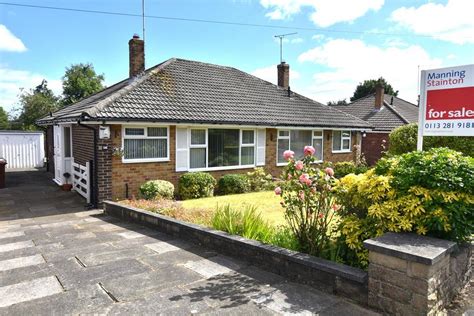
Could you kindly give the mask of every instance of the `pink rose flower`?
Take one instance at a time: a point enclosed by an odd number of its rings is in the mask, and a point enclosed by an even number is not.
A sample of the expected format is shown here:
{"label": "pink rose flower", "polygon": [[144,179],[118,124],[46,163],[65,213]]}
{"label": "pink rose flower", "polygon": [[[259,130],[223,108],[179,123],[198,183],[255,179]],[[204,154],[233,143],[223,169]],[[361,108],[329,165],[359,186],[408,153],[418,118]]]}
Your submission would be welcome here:
{"label": "pink rose flower", "polygon": [[294,158],[294,152],[290,150],[286,150],[285,152],[284,150],[283,156],[286,161],[288,161],[293,158]]}
{"label": "pink rose flower", "polygon": [[332,168],[328,167],[325,169],[325,172],[328,176],[333,177],[334,175],[334,170]]}
{"label": "pink rose flower", "polygon": [[292,179],[292,175],[290,174],[287,175],[287,180],[291,180]]}
{"label": "pink rose flower", "polygon": [[277,195],[281,195],[282,190],[281,189],[280,187],[276,187],[274,191],[275,194]]}
{"label": "pink rose flower", "polygon": [[295,169],[298,170],[302,170],[304,166],[303,162],[299,160],[299,162],[298,160],[295,164]]}
{"label": "pink rose flower", "polygon": [[304,201],[305,195],[304,191],[299,191],[299,197],[302,201],[303,199]]}
{"label": "pink rose flower", "polygon": [[305,146],[304,149],[304,155],[306,156],[310,156],[314,155],[315,151],[315,148],[312,146]]}
{"label": "pink rose flower", "polygon": [[299,177],[299,181],[303,184],[307,184],[306,185],[310,186],[312,182],[311,179],[310,179],[308,174],[303,174]]}

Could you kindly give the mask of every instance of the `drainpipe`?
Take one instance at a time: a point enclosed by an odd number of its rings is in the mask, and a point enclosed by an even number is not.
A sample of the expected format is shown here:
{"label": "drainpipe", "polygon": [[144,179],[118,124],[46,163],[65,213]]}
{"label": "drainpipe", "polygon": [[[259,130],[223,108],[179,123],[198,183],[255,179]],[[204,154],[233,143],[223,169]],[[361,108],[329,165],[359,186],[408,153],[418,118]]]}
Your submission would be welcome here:
{"label": "drainpipe", "polygon": [[82,115],[81,117],[77,122],[78,125],[91,130],[93,131],[94,139],[94,149],[93,170],[94,168],[93,175],[93,186],[91,186],[92,191],[91,194],[92,199],[91,203],[94,208],[98,208],[98,152],[97,148],[98,144],[97,135],[97,130],[94,128],[87,125],[85,125],[81,124],[81,119],[82,121],[83,117]]}

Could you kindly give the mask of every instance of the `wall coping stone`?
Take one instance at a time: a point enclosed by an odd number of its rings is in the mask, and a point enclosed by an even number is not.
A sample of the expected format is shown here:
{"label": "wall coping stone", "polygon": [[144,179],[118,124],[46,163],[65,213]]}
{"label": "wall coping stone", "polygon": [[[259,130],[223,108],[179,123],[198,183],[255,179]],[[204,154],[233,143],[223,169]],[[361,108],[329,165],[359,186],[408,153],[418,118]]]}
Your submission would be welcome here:
{"label": "wall coping stone", "polygon": [[[195,231],[213,238],[219,239],[232,244],[245,244],[247,247],[256,249],[262,252],[269,253],[275,256],[283,257],[287,260],[301,264],[310,268],[316,269],[327,272],[336,276],[363,284],[367,282],[368,278],[367,272],[357,268],[316,257],[306,254],[272,245],[262,243],[258,241],[245,238],[240,236],[232,235],[222,231],[216,230],[199,225],[179,220],[156,213],[110,201],[104,201],[104,212],[113,216],[107,210],[107,205],[118,207],[140,214],[154,217],[158,220],[165,223],[183,227]],[[147,225],[151,224],[148,221]]]}
{"label": "wall coping stone", "polygon": [[452,252],[457,248],[457,244],[451,241],[423,236],[412,233],[397,233],[389,232],[381,236],[364,241],[364,245],[368,250],[399,258],[409,261],[417,262],[427,265],[434,265]]}

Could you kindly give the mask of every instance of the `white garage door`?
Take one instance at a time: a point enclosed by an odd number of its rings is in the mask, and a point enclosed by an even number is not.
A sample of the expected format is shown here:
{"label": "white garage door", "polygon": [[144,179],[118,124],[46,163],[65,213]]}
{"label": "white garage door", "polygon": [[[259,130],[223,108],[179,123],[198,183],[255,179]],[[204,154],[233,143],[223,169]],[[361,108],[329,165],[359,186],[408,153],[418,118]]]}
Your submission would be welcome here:
{"label": "white garage door", "polygon": [[1,132],[0,133],[0,158],[5,158],[7,161],[6,169],[30,168],[38,168],[43,167],[45,154],[44,151],[44,136],[42,132]]}

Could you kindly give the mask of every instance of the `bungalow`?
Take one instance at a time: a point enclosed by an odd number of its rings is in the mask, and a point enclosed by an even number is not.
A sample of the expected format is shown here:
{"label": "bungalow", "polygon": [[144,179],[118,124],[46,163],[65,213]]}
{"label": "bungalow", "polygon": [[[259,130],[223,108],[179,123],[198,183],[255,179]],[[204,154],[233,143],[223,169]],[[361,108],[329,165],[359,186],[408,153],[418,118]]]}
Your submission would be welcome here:
{"label": "bungalow", "polygon": [[365,121],[371,125],[373,129],[364,133],[362,138],[361,151],[369,165],[373,165],[382,157],[383,147],[389,148],[389,133],[396,128],[410,123],[414,123],[418,122],[418,106],[414,104],[397,97],[383,93],[385,88],[381,85],[377,85],[375,93],[354,101],[347,105],[335,105],[332,107],[357,117]]}
{"label": "bungalow", "polygon": [[74,166],[94,165],[89,172],[94,176],[91,182],[92,200],[95,204],[106,199],[121,199],[135,195],[143,182],[150,179],[164,179],[176,184],[181,174],[192,171],[207,171],[217,178],[227,173],[246,172],[257,166],[262,166],[277,177],[285,163],[281,153],[291,148],[299,157],[305,145],[314,145],[319,161],[338,161],[353,160],[355,153],[352,146],[361,142],[361,133],[371,129],[369,124],[358,118],[299,95],[289,89],[289,65],[285,63],[278,65],[278,86],[272,84],[234,68],[188,60],[173,58],[146,70],[144,68],[144,42],[136,35],[129,41],[130,63],[130,77],[85,99],[42,118],[36,123],[47,127],[47,155],[49,163],[49,170],[54,171],[54,180],[59,184],[65,183],[64,172],[71,172]]}

